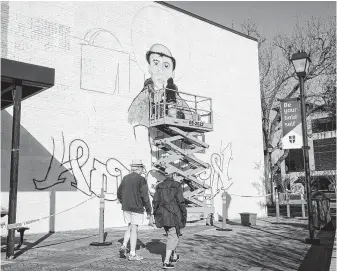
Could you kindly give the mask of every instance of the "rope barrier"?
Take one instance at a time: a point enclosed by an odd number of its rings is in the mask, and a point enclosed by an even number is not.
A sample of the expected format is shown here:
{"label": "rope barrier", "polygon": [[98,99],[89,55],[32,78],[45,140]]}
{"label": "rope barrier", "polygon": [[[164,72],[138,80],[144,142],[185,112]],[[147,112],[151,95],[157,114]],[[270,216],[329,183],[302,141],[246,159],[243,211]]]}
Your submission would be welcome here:
{"label": "rope barrier", "polygon": [[[246,197],[250,198],[251,196],[251,198],[260,197],[267,197],[273,195],[270,193],[271,194],[261,195],[256,196],[250,195],[241,195],[229,193],[227,193],[231,196]],[[280,195],[284,194],[285,195],[301,195],[301,193],[287,193],[283,192],[278,194],[280,194]],[[217,192],[215,196],[217,195],[218,194]],[[214,196],[212,197],[213,199],[214,197]]]}
{"label": "rope barrier", "polygon": [[253,197],[251,198],[256,197],[264,197],[272,195],[273,194],[269,194],[257,196],[243,195],[232,194],[228,193],[230,196],[246,197]]}
{"label": "rope barrier", "polygon": [[22,227],[48,218],[55,216],[68,211],[77,207],[85,203],[94,198],[96,198],[96,195],[72,207],[59,212],[54,214],[42,217],[38,219],[35,219],[23,222],[10,224],[5,223],[0,226],[1,230],[3,228],[10,230],[8,229],[13,229]]}
{"label": "rope barrier", "polygon": [[[57,213],[46,216],[40,218],[27,221],[18,223],[9,224],[5,223],[0,225],[0,228],[11,229],[13,229],[21,227],[32,224],[39,221],[55,216],[73,209],[85,203],[94,198],[97,198],[97,195],[95,195],[90,198],[70,208],[64,210]],[[267,197],[272,195],[271,193],[269,194],[257,196],[247,195],[242,195],[227,193],[231,196],[243,197],[248,198],[252,198]],[[301,193],[278,193],[280,194],[297,195],[301,195]],[[212,197],[206,199],[211,199],[215,197],[220,191],[219,191]]]}

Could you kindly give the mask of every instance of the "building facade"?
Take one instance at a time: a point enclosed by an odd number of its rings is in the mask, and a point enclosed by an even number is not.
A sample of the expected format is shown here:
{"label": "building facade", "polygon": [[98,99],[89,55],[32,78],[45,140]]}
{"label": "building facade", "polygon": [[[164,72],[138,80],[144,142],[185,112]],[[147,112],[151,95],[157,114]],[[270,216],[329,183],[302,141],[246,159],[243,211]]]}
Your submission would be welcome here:
{"label": "building facade", "polygon": [[[312,185],[315,189],[328,192],[335,192],[336,176],[336,116],[330,116],[324,113],[317,113],[308,118],[308,136],[309,134],[308,143],[310,148],[309,151],[309,161],[312,183]],[[304,172],[304,166],[303,153],[302,149],[291,149],[281,168],[284,178],[289,178],[293,185],[296,181],[300,182],[303,180]]]}
{"label": "building facade", "polygon": [[[142,159],[148,172],[153,162],[149,145],[147,127],[131,125],[128,113],[131,105],[144,86],[144,81],[150,77],[148,64],[145,55],[153,44],[165,44],[176,60],[174,80],[180,91],[212,98],[214,130],[205,136],[205,141],[211,146],[197,157],[211,166],[199,178],[210,185],[213,192],[216,216],[221,214],[221,195],[225,188],[232,184],[228,192],[232,195],[228,210],[229,218],[239,217],[239,212],[255,212],[260,216],[265,215],[265,209],[260,206],[265,201],[263,197],[241,197],[233,195],[262,195],[255,187],[262,184],[263,166],[257,168],[256,164],[263,165],[263,151],[257,42],[245,35],[185,13],[162,4],[149,2],[1,2],[2,58],[49,67],[55,69],[55,86],[22,102],[18,195],[17,202],[17,223],[38,219],[30,225],[30,232],[60,231],[98,227],[99,215],[99,194],[103,186],[105,193],[105,227],[116,227],[125,225],[116,192],[122,177],[129,172],[132,159]],[[13,108],[9,107],[1,111],[1,206],[8,206],[11,150],[11,136]]]}

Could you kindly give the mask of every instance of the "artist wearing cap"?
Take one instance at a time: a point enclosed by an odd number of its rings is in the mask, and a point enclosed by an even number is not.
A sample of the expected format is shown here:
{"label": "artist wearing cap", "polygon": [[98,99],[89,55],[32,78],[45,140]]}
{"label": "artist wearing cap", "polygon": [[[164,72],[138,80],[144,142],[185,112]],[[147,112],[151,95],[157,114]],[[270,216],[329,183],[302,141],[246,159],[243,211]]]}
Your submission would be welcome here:
{"label": "artist wearing cap", "polygon": [[144,210],[144,206],[147,214],[147,219],[152,219],[151,213],[152,211],[151,205],[149,197],[148,186],[146,179],[140,175],[144,167],[144,166],[141,160],[133,160],[131,166],[131,173],[125,176],[122,181],[118,189],[117,193],[117,197],[120,202],[121,203],[125,222],[129,225],[125,233],[124,238],[123,244],[120,249],[120,257],[126,257],[127,251],[127,244],[130,239],[130,254],[127,259],[134,261],[141,260],[144,258],[141,256],[136,254],[136,247],[138,231],[138,225],[142,223]]}

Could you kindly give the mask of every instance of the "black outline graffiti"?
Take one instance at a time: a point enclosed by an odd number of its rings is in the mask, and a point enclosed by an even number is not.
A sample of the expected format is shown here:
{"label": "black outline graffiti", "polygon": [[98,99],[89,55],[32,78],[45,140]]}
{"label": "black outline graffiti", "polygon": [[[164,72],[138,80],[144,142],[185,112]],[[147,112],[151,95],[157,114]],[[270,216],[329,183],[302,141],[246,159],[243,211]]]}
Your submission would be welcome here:
{"label": "black outline graffiti", "polygon": [[[232,179],[229,175],[229,169],[230,163],[233,159],[232,144],[232,142],[228,143],[224,149],[222,149],[222,142],[221,140],[220,153],[213,153],[211,156],[209,169],[202,172],[197,175],[196,176],[205,183],[208,180],[210,180],[210,185],[212,190],[214,187],[215,181],[216,183],[216,191],[212,196],[212,194],[209,196],[205,196],[205,199],[210,199],[214,198],[217,194],[219,194],[221,190],[226,190],[233,184],[231,183],[226,189],[225,186],[225,180],[222,179],[221,176],[224,170],[223,168],[224,162],[224,152],[229,148],[230,152],[230,156],[227,163],[227,170],[226,174],[227,180],[229,183]],[[218,161],[220,161],[220,167],[217,162]],[[221,183],[221,187],[219,187],[220,181]]]}
{"label": "black outline graffiti", "polygon": [[46,182],[47,179],[49,174],[52,167],[52,164],[54,159],[55,149],[55,144],[53,136],[52,138],[53,146],[53,150],[49,165],[44,179],[42,180],[38,180],[34,178],[33,180],[33,184],[34,184],[36,190],[44,190],[52,187],[56,185],[61,184],[65,182],[66,178],[59,179],[61,174],[60,174],[57,181],[51,185],[43,187],[44,188],[38,188],[38,186],[37,184],[41,183]]}
{"label": "black outline graffiti", "polygon": [[[53,162],[55,158],[55,141],[53,137],[51,138],[53,143],[53,150],[49,165],[44,179],[42,180],[33,179],[33,182],[36,190],[44,190],[52,187],[59,184],[65,183],[67,177],[62,177],[62,175],[70,171],[74,171],[71,165],[71,162],[75,160],[79,160],[83,157],[84,153],[82,147],[80,147],[82,151],[82,154],[74,159],[70,159],[70,157],[68,161],[64,161],[65,153],[65,144],[64,135],[62,132],[62,142],[63,148],[62,159],[61,163],[59,167],[63,167],[67,168],[67,169],[61,172],[58,177],[57,181],[50,185],[44,186],[42,187],[38,185],[46,181],[50,172],[51,171]],[[83,143],[88,151],[88,157],[85,161],[80,167],[81,168],[85,165],[88,160],[90,155],[89,152],[89,148],[88,146],[83,140],[79,139],[74,139],[69,145],[69,155],[70,155],[72,146],[74,142],[79,141]],[[74,176],[74,181],[70,181],[71,187],[72,186],[78,189],[77,186],[77,181],[75,177]],[[78,147],[76,150],[78,155]],[[86,194],[88,194],[83,191],[82,192]]]}
{"label": "black outline graffiti", "polygon": [[[117,159],[113,158],[109,158],[106,162],[107,163],[102,163],[102,162],[95,158],[93,158],[93,165],[91,170],[90,171],[90,186],[91,188],[92,180],[92,175],[97,169],[95,166],[95,162],[97,162],[105,166],[108,173],[113,177],[117,178],[119,177],[121,181],[123,177],[122,170],[119,168],[115,167],[109,168],[110,161],[114,161],[118,162],[128,173],[130,171],[126,166]],[[108,187],[107,180],[108,176],[105,175],[107,174],[102,173],[103,181],[103,188],[104,192],[107,192],[107,185]],[[94,191],[90,190],[92,194],[93,194],[98,197],[101,195],[96,194]],[[115,175],[110,171],[113,170],[116,172],[118,172],[119,173]],[[113,200],[105,198],[107,199],[104,200],[109,201],[115,201],[118,199]],[[118,187],[118,182],[116,182],[116,192]],[[105,190],[104,188],[105,186]]]}
{"label": "black outline graffiti", "polygon": [[[65,145],[64,134],[62,134],[63,151],[61,164],[58,166],[67,168],[59,174],[57,180],[51,184],[45,184],[52,169],[53,162],[55,158],[55,141],[53,137],[51,138],[53,143],[53,149],[48,168],[45,176],[43,180],[32,179],[36,190],[42,191],[57,185],[65,183],[69,177],[64,177],[63,174],[71,172],[71,176],[70,185],[88,196],[94,195],[98,197],[100,196],[91,189],[93,182],[92,178],[93,172],[97,171],[96,163],[106,166],[106,171],[113,177],[122,179],[123,177],[123,170],[129,172],[130,170],[121,162],[115,158],[110,158],[104,163],[94,157],[92,167],[89,176],[89,182],[83,172],[82,168],[88,161],[90,157],[90,151],[86,142],[80,139],[75,139],[70,142],[69,147],[69,160],[65,161]],[[102,173],[102,178],[106,181],[105,190],[107,190],[107,180],[108,176],[104,173]],[[116,201],[117,199],[104,199],[108,201]],[[83,178],[81,183],[77,177]],[[83,184],[87,184],[82,187],[78,184]],[[120,167],[113,166],[117,163]],[[144,174],[146,175],[146,170],[145,170]],[[117,186],[118,188],[118,181]]]}

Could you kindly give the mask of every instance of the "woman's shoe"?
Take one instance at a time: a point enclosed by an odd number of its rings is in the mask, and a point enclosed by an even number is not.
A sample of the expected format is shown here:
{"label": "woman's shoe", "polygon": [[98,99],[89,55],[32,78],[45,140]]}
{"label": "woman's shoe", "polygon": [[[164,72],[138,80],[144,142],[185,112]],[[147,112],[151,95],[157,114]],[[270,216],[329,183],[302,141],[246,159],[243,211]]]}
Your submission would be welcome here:
{"label": "woman's shoe", "polygon": [[124,246],[121,246],[119,251],[120,255],[120,258],[126,258],[128,253],[128,249]]}
{"label": "woman's shoe", "polygon": [[163,263],[163,269],[173,269],[174,267],[174,265],[170,263]]}
{"label": "woman's shoe", "polygon": [[177,254],[176,253],[176,258],[175,258],[172,256],[171,255],[170,262],[171,262],[175,263],[179,261],[180,256]]}
{"label": "woman's shoe", "polygon": [[129,254],[128,259],[130,261],[138,261],[143,260],[143,256],[142,256],[135,254],[136,255]]}

